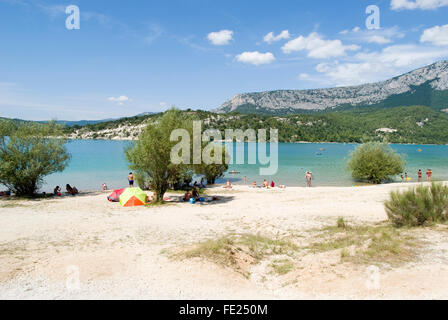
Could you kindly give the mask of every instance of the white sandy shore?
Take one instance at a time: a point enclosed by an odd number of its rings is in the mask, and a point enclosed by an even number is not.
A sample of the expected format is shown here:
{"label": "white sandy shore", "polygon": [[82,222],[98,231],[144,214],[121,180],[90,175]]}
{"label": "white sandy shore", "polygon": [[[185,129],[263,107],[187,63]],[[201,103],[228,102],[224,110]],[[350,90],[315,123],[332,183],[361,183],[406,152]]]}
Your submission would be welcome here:
{"label": "white sandy shore", "polygon": [[[214,188],[209,193],[221,196],[221,201],[205,204],[176,203],[153,207],[122,208],[117,204],[106,201],[106,192],[47,200],[23,201],[0,200],[0,299],[35,298],[64,299],[93,298],[156,299],[263,299],[378,298],[433,299],[448,298],[448,249],[447,234],[428,231],[421,235],[429,244],[416,261],[397,268],[382,268],[380,287],[373,289],[366,286],[366,267],[339,262],[341,253],[315,254],[301,261],[302,269],[283,276],[271,274],[268,260],[252,267],[250,277],[246,278],[232,270],[198,258],[181,261],[171,259],[162,251],[231,233],[246,233],[276,235],[306,234],[306,230],[335,224],[337,217],[343,216],[352,223],[370,223],[386,220],[383,202],[391,190],[408,187],[414,184],[393,184],[389,185],[346,188],[337,187],[295,188],[265,190],[239,186],[232,190]],[[80,289],[67,289],[66,282],[73,274],[69,266],[76,266],[80,274]]]}

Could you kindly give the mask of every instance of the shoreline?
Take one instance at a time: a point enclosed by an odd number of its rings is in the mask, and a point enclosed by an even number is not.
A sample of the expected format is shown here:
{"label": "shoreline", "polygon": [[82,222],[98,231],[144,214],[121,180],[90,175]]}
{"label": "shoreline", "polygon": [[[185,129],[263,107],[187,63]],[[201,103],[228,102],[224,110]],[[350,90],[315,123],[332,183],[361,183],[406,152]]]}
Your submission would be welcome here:
{"label": "shoreline", "polygon": [[[66,137],[67,140],[72,141],[130,141],[130,142],[139,140],[138,138],[116,137],[108,139],[109,138],[97,138],[93,139],[81,138],[76,138]],[[313,142],[309,141],[281,142],[280,141],[277,143],[292,144],[351,144],[358,145],[363,143],[357,142],[339,142],[323,141]],[[386,143],[392,145],[411,145],[420,146],[418,145],[425,146],[448,146],[448,143],[442,144],[429,144],[409,143]],[[216,141],[218,142],[227,143],[223,140],[221,141]],[[253,143],[251,142],[244,142],[247,143]]]}

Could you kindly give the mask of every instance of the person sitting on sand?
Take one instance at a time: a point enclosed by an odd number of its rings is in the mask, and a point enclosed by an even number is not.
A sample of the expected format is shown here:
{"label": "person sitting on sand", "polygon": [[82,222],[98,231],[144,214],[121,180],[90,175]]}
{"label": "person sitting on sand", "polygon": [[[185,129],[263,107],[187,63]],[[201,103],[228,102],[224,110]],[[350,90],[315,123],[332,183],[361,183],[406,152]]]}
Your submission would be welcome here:
{"label": "person sitting on sand", "polygon": [[76,187],[74,186],[75,187],[71,187],[68,183],[66,186],[66,190],[68,194],[73,195],[75,195],[79,193]]}
{"label": "person sitting on sand", "polygon": [[271,181],[270,187],[273,188],[275,187],[275,185],[274,181]]}
{"label": "person sitting on sand", "polygon": [[187,191],[184,196],[183,201],[189,201],[192,196],[193,195],[189,192],[191,191]]}
{"label": "person sitting on sand", "polygon": [[257,188],[257,184],[255,180],[252,184],[253,189],[254,188]]}
{"label": "person sitting on sand", "polygon": [[192,192],[192,197],[197,201],[199,200],[200,196],[199,192],[196,186],[194,186]]}
{"label": "person sitting on sand", "polygon": [[230,180],[228,179],[225,186],[224,187],[224,188],[229,189],[233,188],[232,187]]}
{"label": "person sitting on sand", "polygon": [[269,186],[268,182],[265,178],[263,184],[263,186],[264,188],[268,188]]}
{"label": "person sitting on sand", "polygon": [[54,189],[54,193],[52,193],[56,196],[60,196],[62,195],[61,192],[61,188],[58,186],[57,185]]}

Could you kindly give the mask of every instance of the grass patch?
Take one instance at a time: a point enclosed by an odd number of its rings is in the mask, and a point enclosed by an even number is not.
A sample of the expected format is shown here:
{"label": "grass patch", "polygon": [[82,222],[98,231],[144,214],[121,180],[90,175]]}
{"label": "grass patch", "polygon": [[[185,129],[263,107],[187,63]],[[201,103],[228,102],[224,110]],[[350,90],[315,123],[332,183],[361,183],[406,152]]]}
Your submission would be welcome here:
{"label": "grass patch", "polygon": [[259,262],[268,256],[282,254],[291,255],[299,248],[288,239],[271,238],[257,234],[258,235],[248,234],[239,234],[237,235],[231,235],[215,240],[211,239],[197,244],[175,255],[177,258],[203,258],[223,266],[230,267],[247,277],[249,276],[249,270],[250,266]]}
{"label": "grass patch", "polygon": [[317,241],[313,241],[304,248],[316,253],[341,249],[341,261],[346,262],[351,262],[363,264],[377,264],[386,263],[394,265],[411,260],[415,254],[413,249],[418,245],[415,238],[409,235],[403,228],[401,231],[389,224],[381,223],[375,225],[349,226],[344,220],[344,224],[338,219],[336,226],[331,226],[324,228],[314,237]]}
{"label": "grass patch", "polygon": [[282,259],[278,260],[274,260],[272,264],[270,266],[276,274],[280,275],[284,275],[290,272],[294,267],[294,265],[292,261],[288,259]]}

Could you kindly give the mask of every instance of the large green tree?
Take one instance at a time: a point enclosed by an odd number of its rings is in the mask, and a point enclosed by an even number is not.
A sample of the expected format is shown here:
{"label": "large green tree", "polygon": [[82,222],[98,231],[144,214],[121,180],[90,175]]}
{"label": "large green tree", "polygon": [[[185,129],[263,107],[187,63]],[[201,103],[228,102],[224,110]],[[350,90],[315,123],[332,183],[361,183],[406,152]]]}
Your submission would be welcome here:
{"label": "large green tree", "polygon": [[183,129],[187,130],[191,138],[192,135],[192,121],[182,114],[179,110],[171,109],[162,116],[157,123],[151,124],[146,127],[135,144],[127,148],[125,153],[131,169],[146,177],[150,180],[154,195],[153,202],[162,202],[164,195],[169,188],[169,184],[176,180],[183,171],[188,170],[190,164],[174,164],[171,160],[171,151],[178,142],[170,140],[172,132],[177,129]]}
{"label": "large green tree", "polygon": [[17,195],[21,196],[25,195],[32,196],[37,192],[43,181],[44,177],[53,173],[63,171],[67,166],[70,156],[65,148],[66,140],[57,137],[62,136],[62,127],[53,122],[46,124],[42,124],[27,122],[0,121],[0,183],[6,186]]}
{"label": "large green tree", "polygon": [[391,179],[392,176],[397,175],[403,172],[406,163],[402,156],[394,151],[389,145],[375,142],[369,142],[359,146],[350,154],[350,158],[348,162],[348,170],[351,171],[352,177],[359,180],[364,180],[372,183],[379,184],[384,181]]}

